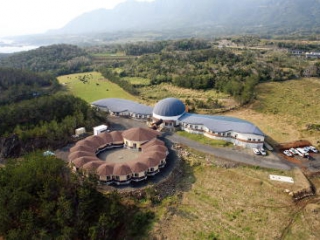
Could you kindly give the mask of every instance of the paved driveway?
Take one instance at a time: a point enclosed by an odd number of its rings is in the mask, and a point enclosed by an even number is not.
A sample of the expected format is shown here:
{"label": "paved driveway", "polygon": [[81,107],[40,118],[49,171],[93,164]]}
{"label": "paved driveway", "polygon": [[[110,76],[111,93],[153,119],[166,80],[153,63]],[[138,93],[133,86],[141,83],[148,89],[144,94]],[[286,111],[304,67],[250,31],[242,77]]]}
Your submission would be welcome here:
{"label": "paved driveway", "polygon": [[[247,149],[227,148],[216,148],[208,145],[204,145],[199,143],[183,137],[176,134],[165,134],[165,137],[173,143],[179,143],[195,149],[204,153],[210,154],[221,158],[241,163],[257,166],[268,168],[283,170],[288,170],[295,166],[281,159],[270,151],[268,156],[259,156],[255,155]],[[111,122],[110,130],[122,130],[127,129],[133,127],[147,127],[145,122],[137,120],[125,118],[108,116],[108,120]]]}
{"label": "paved driveway", "polygon": [[208,145],[204,145],[197,142],[180,136],[175,134],[165,136],[169,140],[174,143],[179,143],[195,149],[204,153],[207,153],[216,156],[220,158],[226,159],[237,162],[262,167],[283,170],[289,170],[294,166],[277,157],[276,155],[271,152],[268,152],[268,156],[255,155],[255,154],[247,149],[242,149],[240,150],[236,148],[225,148],[213,147]]}

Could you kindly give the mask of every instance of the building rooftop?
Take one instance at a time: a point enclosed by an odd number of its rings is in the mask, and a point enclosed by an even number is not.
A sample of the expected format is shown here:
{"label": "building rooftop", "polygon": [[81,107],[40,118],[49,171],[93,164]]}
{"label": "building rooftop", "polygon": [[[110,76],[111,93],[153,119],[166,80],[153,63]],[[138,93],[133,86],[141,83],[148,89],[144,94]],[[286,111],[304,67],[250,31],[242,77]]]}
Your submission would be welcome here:
{"label": "building rooftop", "polygon": [[123,99],[113,98],[106,98],[108,99],[103,99],[90,103],[93,105],[97,107],[105,108],[112,112],[118,112],[116,113],[127,112],[132,112],[138,114],[147,115],[151,115],[152,113],[153,108],[133,101]]}
{"label": "building rooftop", "polygon": [[231,131],[235,131],[241,133],[254,134],[264,136],[264,133],[257,127],[253,124],[247,121],[240,119],[231,117],[223,116],[216,116],[204,115],[185,113],[187,114],[185,114],[179,118],[179,121],[183,123],[199,125],[203,125],[212,131],[215,132],[221,133]]}
{"label": "building rooftop", "polygon": [[161,100],[154,106],[153,113],[160,116],[169,117],[178,116],[184,113],[186,109],[185,105],[184,104],[181,100],[174,98],[166,98]]}
{"label": "building rooftop", "polygon": [[157,131],[145,128],[132,128],[128,130],[127,130],[122,133],[122,136],[126,139],[130,141],[142,142],[149,141],[152,139],[153,139],[159,135],[159,131],[158,133]]}

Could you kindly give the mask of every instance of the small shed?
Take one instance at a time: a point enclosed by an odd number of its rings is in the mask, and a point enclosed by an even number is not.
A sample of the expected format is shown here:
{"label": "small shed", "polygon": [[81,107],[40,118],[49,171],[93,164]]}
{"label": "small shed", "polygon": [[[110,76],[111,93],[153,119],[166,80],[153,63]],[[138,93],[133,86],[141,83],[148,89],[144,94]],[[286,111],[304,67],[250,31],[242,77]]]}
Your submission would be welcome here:
{"label": "small shed", "polygon": [[82,127],[75,129],[75,134],[76,136],[80,136],[86,133],[86,131],[85,127]]}
{"label": "small shed", "polygon": [[93,127],[93,134],[96,135],[100,134],[101,133],[106,132],[108,127],[105,125],[98,125],[100,126]]}

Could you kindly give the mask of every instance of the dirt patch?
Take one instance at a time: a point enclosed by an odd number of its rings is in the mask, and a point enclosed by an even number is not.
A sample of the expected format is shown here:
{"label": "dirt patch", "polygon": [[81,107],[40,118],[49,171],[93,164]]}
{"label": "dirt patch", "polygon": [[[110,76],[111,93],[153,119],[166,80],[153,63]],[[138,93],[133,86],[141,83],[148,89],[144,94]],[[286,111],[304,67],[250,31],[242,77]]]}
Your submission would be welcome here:
{"label": "dirt patch", "polygon": [[306,140],[300,140],[298,141],[291,142],[285,143],[281,143],[276,146],[279,151],[281,151],[286,149],[302,147],[313,145],[308,141]]}

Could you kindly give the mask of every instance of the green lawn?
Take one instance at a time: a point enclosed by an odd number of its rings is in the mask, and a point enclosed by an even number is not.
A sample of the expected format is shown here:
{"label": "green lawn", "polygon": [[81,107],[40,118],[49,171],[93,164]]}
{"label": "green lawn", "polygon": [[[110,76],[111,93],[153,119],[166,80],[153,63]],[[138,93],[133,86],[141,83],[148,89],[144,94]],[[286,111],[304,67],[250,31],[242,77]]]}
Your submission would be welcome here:
{"label": "green lawn", "polygon": [[145,78],[137,77],[125,77],[124,80],[126,80],[132,84],[132,85],[147,86],[150,84],[150,80]]}
{"label": "green lawn", "polygon": [[200,134],[194,134],[183,131],[177,131],[179,132],[175,132],[179,135],[190,139],[198,142],[204,144],[216,147],[223,147],[230,146],[233,144],[222,140],[219,140],[211,139]]}
{"label": "green lawn", "polygon": [[58,77],[58,81],[65,86],[67,90],[71,92],[74,95],[83,99],[89,103],[100,99],[107,98],[119,98],[137,101],[138,99],[134,96],[126,92],[121,88],[117,85],[105,79],[100,73],[96,72],[86,72],[88,73],[83,73],[67,75],[62,76]]}

